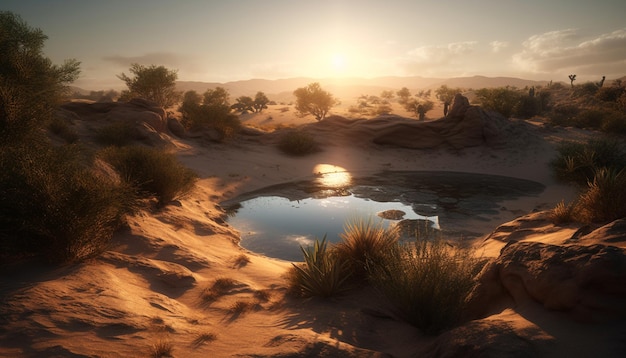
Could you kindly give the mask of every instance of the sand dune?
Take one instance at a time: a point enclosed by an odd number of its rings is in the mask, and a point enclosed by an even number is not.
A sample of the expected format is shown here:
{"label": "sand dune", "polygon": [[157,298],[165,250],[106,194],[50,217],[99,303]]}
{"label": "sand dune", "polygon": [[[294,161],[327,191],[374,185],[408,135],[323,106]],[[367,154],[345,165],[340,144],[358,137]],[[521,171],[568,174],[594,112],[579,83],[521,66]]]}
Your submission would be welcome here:
{"label": "sand dune", "polygon": [[[415,136],[418,131],[445,132],[446,123],[420,123],[402,118],[385,117],[372,120],[352,120],[333,118],[301,127],[321,140],[323,151],[303,158],[282,155],[275,147],[281,132],[240,136],[235,142],[202,144],[193,139],[181,139],[165,133],[161,136],[176,150],[181,161],[198,172],[202,177],[193,193],[158,212],[144,211],[129,219],[128,228],[116,234],[110,249],[103,256],[75,266],[58,268],[24,265],[11,266],[2,271],[0,357],[146,357],[154,353],[154,344],[171,345],[174,357],[369,357],[464,356],[469,353],[478,356],[585,356],[597,353],[603,356],[624,356],[625,321],[577,322],[532,301],[499,301],[488,309],[490,314],[437,337],[427,337],[409,325],[394,318],[385,302],[371,292],[360,291],[328,301],[295,299],[287,296],[284,275],[291,263],[256,255],[239,247],[237,230],[229,225],[219,203],[267,186],[315,176],[317,164],[328,164],[354,173],[393,170],[455,171],[501,175],[538,181],[547,189],[525,205],[541,211],[564,199],[569,201],[576,194],[572,188],[555,182],[548,165],[558,141],[595,135],[581,130],[549,128],[526,122],[515,123],[502,119],[504,125],[493,128],[494,141],[471,137],[462,146],[443,141],[437,146],[415,146]],[[494,233],[475,241],[487,257],[497,257],[508,241],[528,241],[565,246],[579,226],[555,226],[536,213],[494,228]],[[581,239],[587,245],[601,243],[603,235]],[[617,238],[610,243],[624,247],[624,240]],[[216,280],[227,288],[217,290]],[[474,128],[484,134],[485,126]],[[459,132],[471,135],[470,128]]]}

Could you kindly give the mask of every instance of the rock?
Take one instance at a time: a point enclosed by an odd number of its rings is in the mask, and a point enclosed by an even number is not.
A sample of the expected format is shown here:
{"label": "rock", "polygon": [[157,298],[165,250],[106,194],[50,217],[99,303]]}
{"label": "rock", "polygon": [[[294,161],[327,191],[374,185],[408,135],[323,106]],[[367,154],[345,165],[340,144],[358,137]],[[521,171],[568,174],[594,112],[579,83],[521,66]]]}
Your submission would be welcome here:
{"label": "rock", "polygon": [[470,296],[468,315],[473,318],[484,317],[489,311],[512,299],[515,306],[522,306],[530,302],[539,302],[546,310],[559,311],[574,320],[588,322],[600,322],[613,319],[626,319],[626,250],[612,246],[600,245],[583,246],[579,245],[564,246],[550,245],[537,242],[513,242],[504,247],[499,257],[487,265],[479,276],[477,286]]}
{"label": "rock", "polygon": [[402,220],[406,214],[404,211],[391,209],[391,210],[382,211],[377,213],[378,216],[384,219],[393,220]]}
{"label": "rock", "polygon": [[486,145],[495,147],[504,145],[508,141],[504,134],[508,132],[507,127],[515,125],[498,113],[484,111],[481,107],[469,105],[468,99],[458,94],[452,109],[448,116],[435,121],[425,122],[400,122],[381,129],[373,139],[374,144],[387,144],[410,148],[421,149],[443,147],[450,147],[456,149]]}
{"label": "rock", "polygon": [[616,220],[606,225],[595,229],[591,228],[588,233],[580,230],[574,236],[567,241],[571,243],[584,244],[597,244],[599,243],[617,246],[624,248],[626,247],[626,218]]}
{"label": "rock", "polygon": [[470,108],[470,104],[468,99],[459,93],[457,93],[453,99],[453,103],[448,113],[447,117],[463,117],[468,109]]}
{"label": "rock", "polygon": [[167,126],[170,132],[176,136],[180,138],[184,138],[186,136],[186,132],[185,128],[179,121],[174,118],[168,118],[167,121]]}

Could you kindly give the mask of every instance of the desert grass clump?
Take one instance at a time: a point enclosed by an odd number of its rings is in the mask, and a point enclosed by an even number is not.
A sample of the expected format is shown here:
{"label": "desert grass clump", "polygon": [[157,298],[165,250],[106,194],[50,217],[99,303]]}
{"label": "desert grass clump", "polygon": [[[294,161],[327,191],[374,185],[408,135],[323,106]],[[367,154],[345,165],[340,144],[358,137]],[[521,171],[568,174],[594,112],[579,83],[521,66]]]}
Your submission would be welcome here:
{"label": "desert grass clump", "polygon": [[479,261],[470,250],[454,247],[441,240],[430,241],[418,239],[412,244],[399,244],[387,251],[384,264],[373,266],[371,270],[371,281],[374,287],[394,305],[400,318],[417,327],[427,334],[437,334],[443,330],[453,326],[460,321],[467,297],[475,284],[474,277],[479,270]]}
{"label": "desert grass clump", "polygon": [[204,290],[202,294],[203,300],[211,302],[216,300],[220,297],[228,293],[231,289],[235,287],[237,283],[236,281],[230,278],[217,278],[209,288]]}
{"label": "desert grass clump", "polygon": [[99,156],[105,161],[109,163],[119,172],[120,176],[136,187],[148,196],[156,196],[160,207],[179,197],[183,196],[193,189],[197,176],[192,170],[179,163],[174,155],[158,149],[140,146],[128,146],[126,147],[108,147],[99,152]]}
{"label": "desert grass clump", "polygon": [[173,357],[172,353],[174,347],[171,341],[167,340],[159,340],[153,344],[151,348],[150,357],[154,358],[158,358]]}
{"label": "desert grass clump", "polygon": [[290,131],[282,136],[278,144],[278,148],[283,152],[290,155],[299,156],[303,156],[317,152],[321,149],[313,136],[303,131],[296,130],[294,131]]}
{"label": "desert grass clump", "polygon": [[194,339],[193,344],[193,345],[197,347],[205,343],[211,342],[216,340],[218,336],[214,333],[208,332],[203,332],[205,333],[198,334],[198,336]]}
{"label": "desert grass clump", "polygon": [[350,276],[350,267],[345,261],[341,261],[337,252],[327,246],[326,236],[321,240],[315,240],[315,243],[311,246],[301,248],[304,258],[304,263],[294,263],[288,274],[289,285],[292,293],[299,296],[306,297],[329,297],[343,293],[348,289],[347,282]]}
{"label": "desert grass clump", "polygon": [[580,222],[587,223],[603,223],[626,217],[626,168],[619,171],[604,168],[597,170],[593,180],[588,183],[588,189],[579,196],[576,205],[577,215]]}
{"label": "desert grass clump", "polygon": [[348,263],[354,279],[358,280],[367,278],[368,273],[367,268],[373,265],[381,265],[386,258],[385,253],[395,246],[399,238],[399,232],[396,227],[390,228],[384,228],[382,221],[378,224],[374,223],[372,218],[365,219],[361,218],[356,218],[348,221],[345,225],[344,232],[340,234],[341,241],[335,247],[339,260]]}
{"label": "desert grass clump", "polygon": [[585,143],[575,142],[564,142],[558,148],[558,154],[551,164],[558,178],[567,181],[571,181],[583,186],[593,179],[597,170],[601,168],[605,168],[619,171],[626,166],[626,151],[621,143],[615,139],[593,139]]}
{"label": "desert grass clump", "polygon": [[575,211],[576,207],[575,203],[570,203],[566,205],[564,201],[560,201],[550,212],[550,217],[551,221],[555,224],[561,224],[573,222],[577,220]]}

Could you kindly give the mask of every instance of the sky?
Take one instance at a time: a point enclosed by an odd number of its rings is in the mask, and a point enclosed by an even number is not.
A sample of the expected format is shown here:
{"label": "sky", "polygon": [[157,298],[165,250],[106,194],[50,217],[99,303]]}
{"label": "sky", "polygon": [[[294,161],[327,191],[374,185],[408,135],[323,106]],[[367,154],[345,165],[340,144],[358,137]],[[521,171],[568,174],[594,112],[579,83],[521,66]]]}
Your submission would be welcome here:
{"label": "sky", "polygon": [[10,11],[20,16],[30,27],[40,29],[48,36],[43,53],[58,65],[70,57],[81,62],[81,75],[74,85],[88,89],[121,89],[125,84],[116,75],[128,72],[132,63],[162,66],[178,71],[178,79],[186,81],[224,82],[251,79],[279,79],[295,77],[327,78],[401,76],[415,76],[444,78],[480,75],[493,77],[504,76],[569,82],[567,75],[575,73],[580,81],[597,81],[604,75],[611,79],[626,75],[626,1],[622,0],[437,0],[182,0],[176,1],[154,0],[1,0],[0,11]]}

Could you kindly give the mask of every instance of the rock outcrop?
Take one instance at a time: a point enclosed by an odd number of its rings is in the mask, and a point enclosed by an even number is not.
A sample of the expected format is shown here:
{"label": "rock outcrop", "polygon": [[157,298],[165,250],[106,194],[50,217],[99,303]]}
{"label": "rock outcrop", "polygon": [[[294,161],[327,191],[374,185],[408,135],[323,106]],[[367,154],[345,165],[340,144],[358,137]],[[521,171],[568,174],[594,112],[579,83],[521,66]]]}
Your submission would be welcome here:
{"label": "rock outcrop", "polygon": [[475,318],[489,314],[488,310],[498,306],[499,301],[503,307],[512,299],[514,307],[522,307],[529,303],[538,303],[550,311],[558,311],[577,322],[603,322],[610,320],[626,318],[626,250],[614,246],[600,245],[572,245],[568,246],[552,245],[536,242],[512,242],[503,248],[499,257],[487,265],[480,274],[478,285],[470,297],[470,308],[468,313]]}
{"label": "rock outcrop", "polygon": [[409,148],[422,149],[442,147],[448,147],[459,149],[484,145],[493,146],[503,146],[506,142],[503,131],[506,127],[512,125],[510,121],[495,112],[487,112],[480,107],[470,105],[466,97],[457,94],[448,116],[435,121],[427,122],[412,122],[395,125],[383,130],[373,139],[374,143],[395,145]]}

